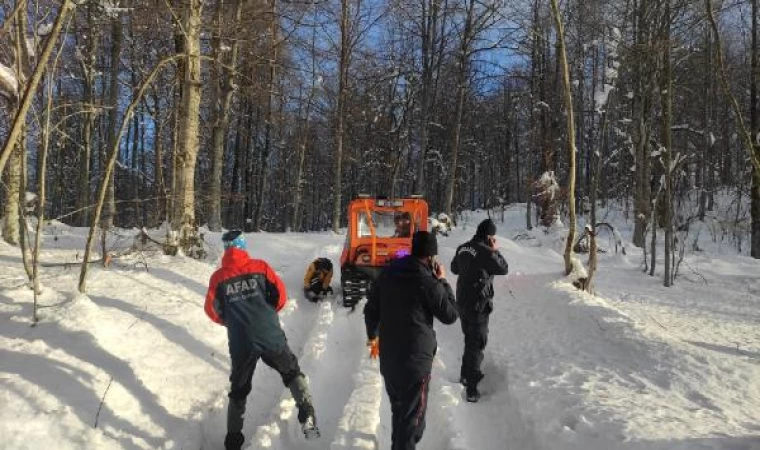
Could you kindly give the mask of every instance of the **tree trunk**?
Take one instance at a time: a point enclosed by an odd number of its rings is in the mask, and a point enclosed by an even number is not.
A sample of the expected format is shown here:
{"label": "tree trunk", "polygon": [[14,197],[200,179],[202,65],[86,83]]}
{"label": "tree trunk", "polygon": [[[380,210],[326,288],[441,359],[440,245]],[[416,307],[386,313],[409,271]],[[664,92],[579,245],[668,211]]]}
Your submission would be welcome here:
{"label": "tree trunk", "polygon": [[42,52],[38,60],[37,65],[27,85],[15,116],[5,144],[0,154],[0,174],[2,173],[11,154],[15,149],[23,131],[26,121],[26,116],[30,108],[40,81],[47,67],[47,62],[54,48],[63,25],[69,14],[76,6],[73,0],[64,0],[60,8],[59,13],[48,36]]}
{"label": "tree trunk", "polygon": [[292,217],[290,225],[294,231],[300,231],[300,227],[302,212],[302,196],[303,186],[305,182],[304,178],[305,160],[306,153],[309,142],[311,110],[317,86],[316,57],[316,26],[312,28],[311,49],[311,66],[312,70],[311,77],[311,86],[307,98],[304,116],[304,121],[301,140],[298,144],[297,163],[294,185],[293,208]]}
{"label": "tree trunk", "polygon": [[[752,133],[758,130],[759,124],[751,124],[749,129],[743,117],[741,108],[731,90],[725,68],[721,41],[719,32],[713,12],[712,1],[705,0],[707,16],[714,34],[717,54],[717,62],[723,90],[735,115],[739,134],[748,154],[752,166],[753,178],[751,207],[752,225],[752,247],[754,247],[756,236],[760,236],[760,230],[755,234],[756,229],[760,228],[759,221],[755,220],[755,214],[760,220],[760,188],[755,188],[760,185],[760,144]],[[757,31],[756,27],[757,17],[757,0],[752,0],[753,14],[752,12],[753,26],[752,72],[751,77],[755,81],[757,77]],[[759,120],[757,116],[757,94],[756,89],[751,110],[755,112],[755,122]],[[753,251],[752,256],[760,259],[760,254]],[[759,201],[754,201],[756,196]]]}
{"label": "tree trunk", "polygon": [[[449,171],[447,179],[444,209],[445,213],[450,217],[452,217],[453,202],[456,185],[458,158],[459,149],[460,145],[465,93],[466,74],[462,74],[466,69],[461,67],[458,81],[454,131],[451,141],[451,145],[449,165]],[[460,63],[463,62],[460,58]]]}
{"label": "tree trunk", "polygon": [[279,28],[278,23],[277,0],[271,0],[271,10],[270,27],[269,31],[271,40],[271,44],[269,62],[269,70],[268,91],[265,130],[265,139],[264,148],[261,154],[260,163],[260,174],[256,191],[256,199],[253,217],[253,230],[260,231],[262,227],[264,201],[268,185],[268,162],[274,146],[273,142],[277,133],[277,128],[275,110],[276,92],[278,89],[277,76],[278,40],[278,32]]}
{"label": "tree trunk", "polygon": [[665,179],[664,200],[665,221],[663,225],[665,229],[664,258],[664,287],[670,287],[673,281],[672,274],[671,256],[673,249],[673,176],[674,170],[672,152],[672,139],[671,132],[673,87],[671,73],[670,29],[671,23],[670,0],[665,0],[663,27],[663,38],[662,42],[664,46],[663,57],[663,70],[661,86],[662,108],[663,143],[664,147],[663,155]]}
{"label": "tree trunk", "polygon": [[713,62],[712,39],[710,32],[705,32],[705,45],[704,49],[707,66],[704,71],[704,83],[703,81],[704,95],[703,122],[704,134],[703,139],[704,143],[702,151],[698,157],[697,180],[696,184],[699,190],[698,207],[698,216],[700,221],[704,221],[707,207],[708,175],[708,171],[713,171],[717,169],[710,163],[710,154],[712,150],[712,131],[711,112],[714,107],[712,95]]}
{"label": "tree trunk", "polygon": [[654,65],[650,58],[651,44],[649,21],[650,0],[641,0],[636,11],[636,30],[635,34],[637,53],[635,79],[633,83],[634,95],[634,123],[636,128],[634,133],[635,153],[634,202],[634,232],[632,241],[635,246],[642,247],[646,245],[645,238],[651,212],[651,158],[649,150],[649,143],[650,133],[648,120],[649,120],[651,96],[651,69]]}
{"label": "tree trunk", "polygon": [[[79,293],[86,293],[86,280],[93,240],[97,226],[100,221],[110,177],[114,167],[119,151],[119,143],[124,133],[137,105],[141,102],[147,88],[153,81],[156,75],[168,64],[179,59],[184,55],[175,55],[164,59],[157,64],[137,90],[131,102],[126,109],[120,125],[117,129],[113,145],[107,149],[108,153],[107,158],[104,162],[103,175],[98,191],[98,196],[84,252],[84,258],[78,286]],[[107,255],[103,254],[104,259]]]}
{"label": "tree trunk", "polygon": [[218,31],[219,35],[215,47],[216,56],[215,71],[217,78],[223,79],[214,81],[215,100],[212,104],[212,110],[215,116],[213,123],[212,146],[212,168],[211,183],[209,195],[209,219],[208,226],[211,231],[221,231],[222,225],[221,213],[222,201],[222,180],[227,134],[229,126],[230,112],[235,85],[234,80],[239,44],[238,35],[244,1],[238,1],[235,12],[234,33],[228,63],[222,67],[223,55],[222,46],[224,41],[221,37],[222,32],[223,10],[222,6],[223,2],[220,0],[217,4],[218,13],[217,18],[219,27]]}
{"label": "tree trunk", "polygon": [[184,47],[186,57],[179,114],[178,144],[178,166],[177,199],[178,213],[174,218],[173,229],[179,232],[179,246],[188,252],[196,242],[195,221],[195,171],[199,145],[200,104],[202,91],[201,68],[201,33],[203,0],[187,0],[182,15],[182,23],[185,32]]}
{"label": "tree trunk", "polygon": [[154,114],[154,118],[156,128],[154,142],[154,175],[153,194],[155,198],[155,203],[154,214],[151,222],[151,226],[158,226],[164,218],[163,214],[168,208],[166,200],[166,192],[163,167],[164,150],[163,132],[164,126],[164,122],[161,117],[161,108],[159,95],[157,93],[154,97],[154,103],[155,107]]}
{"label": "tree trunk", "polygon": [[340,25],[341,39],[341,43],[339,65],[339,79],[338,98],[336,124],[336,149],[334,157],[333,186],[333,202],[332,229],[334,233],[338,233],[341,225],[342,209],[341,191],[342,189],[342,169],[345,111],[346,96],[349,58],[349,24],[348,22],[349,10],[348,0],[341,0],[341,21]]}
{"label": "tree trunk", "polygon": [[452,210],[457,177],[457,169],[461,138],[461,132],[463,116],[464,101],[469,73],[469,63],[471,48],[471,40],[473,36],[473,26],[475,1],[469,1],[467,4],[467,10],[465,19],[464,28],[459,49],[457,73],[457,93],[454,128],[451,140],[451,146],[445,197],[444,202],[444,211],[449,217],[453,217]]}
{"label": "tree trunk", "polygon": [[15,246],[19,244],[20,234],[19,224],[22,205],[20,200],[21,194],[22,160],[23,157],[21,145],[18,145],[13,152],[8,165],[6,186],[7,184],[6,200],[4,208],[2,234],[3,238],[7,243]]}
{"label": "tree trunk", "polygon": [[[751,0],[751,4],[752,12],[751,17],[752,23],[751,25],[752,35],[750,87],[750,126],[752,131],[753,143],[753,151],[756,159],[760,159],[760,120],[758,108],[758,100],[757,83],[760,76],[758,40],[758,0]],[[751,222],[752,226],[751,241],[751,255],[753,258],[760,259],[760,167],[753,166],[752,175],[751,202]]]}
{"label": "tree trunk", "polygon": [[[543,82],[543,65],[540,60],[543,53],[542,34],[541,25],[539,19],[539,0],[535,0],[532,6],[533,12],[531,47],[531,68],[530,89],[531,93],[529,107],[531,153],[528,156],[528,170],[525,176],[526,204],[526,226],[529,231],[533,228],[532,219],[533,195],[534,186],[533,177],[533,162],[536,156],[540,151],[540,128],[541,120],[540,115],[544,108],[538,109],[537,100],[543,100],[540,98]],[[515,153],[516,161],[515,165],[517,180],[521,179],[519,169],[519,148],[515,147]]]}
{"label": "tree trunk", "polygon": [[35,241],[32,261],[33,263],[33,271],[32,276],[33,282],[34,300],[32,316],[32,323],[37,323],[38,296],[41,292],[39,277],[40,252],[42,244],[42,230],[45,216],[46,194],[46,182],[47,160],[50,145],[51,121],[52,109],[53,81],[48,79],[47,102],[45,112],[42,139],[41,160],[38,166],[39,170],[38,175],[38,198],[37,221],[35,236]]}
{"label": "tree trunk", "polygon": [[421,60],[422,70],[420,100],[419,146],[420,155],[418,162],[414,187],[414,194],[424,195],[426,190],[425,170],[427,155],[427,148],[429,144],[429,124],[432,112],[432,102],[435,95],[434,76],[441,59],[441,53],[436,51],[440,38],[439,29],[442,19],[441,14],[447,5],[441,8],[441,0],[422,0],[421,35]]}
{"label": "tree trunk", "polygon": [[[119,81],[121,49],[123,38],[122,34],[123,28],[120,17],[112,18],[111,25],[111,67],[108,104],[110,108],[109,115],[109,131],[107,148],[112,148],[115,144],[117,137],[117,126],[119,115],[119,101],[120,85]],[[104,233],[105,233],[114,226],[114,220],[116,212],[115,199],[115,178],[112,171],[109,176],[105,210],[100,225]]]}
{"label": "tree trunk", "polygon": [[[83,80],[84,104],[84,115],[82,127],[82,152],[80,156],[77,207],[78,212],[74,221],[79,227],[85,227],[89,223],[90,211],[91,184],[90,183],[91,173],[90,169],[92,156],[93,138],[93,132],[97,115],[95,107],[95,78],[97,70],[96,65],[98,57],[99,37],[95,23],[93,10],[95,3],[88,3],[87,19],[90,32],[87,38],[87,62],[83,66],[84,75]],[[42,174],[42,169],[37,171]]]}
{"label": "tree trunk", "polygon": [[[8,166],[6,189],[6,201],[4,207],[2,234],[3,240],[12,245],[19,245],[23,232],[23,216],[22,211],[25,201],[25,189],[22,182],[25,175],[23,161],[26,156],[22,142],[13,150]],[[19,90],[23,89],[26,68],[28,64],[29,57],[25,40],[26,32],[26,14],[18,14],[14,22],[14,39],[15,60],[14,64],[17,79],[19,83]],[[18,111],[18,104],[17,99],[12,99],[11,104],[12,110]],[[2,171],[0,171],[0,178],[2,178]]]}
{"label": "tree trunk", "polygon": [[564,91],[564,97],[567,116],[567,128],[569,157],[568,178],[568,203],[569,213],[568,234],[564,250],[565,273],[569,275],[572,270],[573,247],[576,231],[575,189],[576,159],[575,130],[573,104],[569,72],[569,66],[567,60],[564,30],[559,8],[556,0],[550,0],[557,32],[558,48],[560,55],[562,76]]}

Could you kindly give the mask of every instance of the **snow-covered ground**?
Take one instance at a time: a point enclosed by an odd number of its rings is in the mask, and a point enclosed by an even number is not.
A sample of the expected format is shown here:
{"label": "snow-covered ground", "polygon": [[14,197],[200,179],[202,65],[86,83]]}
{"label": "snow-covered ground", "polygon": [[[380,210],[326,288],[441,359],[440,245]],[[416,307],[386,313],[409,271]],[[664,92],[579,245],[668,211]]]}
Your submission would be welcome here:
{"label": "snow-covered ground", "polygon": [[[524,208],[516,206],[497,216],[500,247],[510,263],[510,276],[497,278],[495,306],[484,367],[483,398],[479,404],[465,403],[458,379],[463,340],[459,325],[437,325],[439,351],[431,385],[427,428],[420,450],[698,449],[760,450],[760,263],[702,237],[701,252],[688,256],[674,288],[664,289],[660,280],[641,273],[639,250],[628,246],[628,254],[602,253],[596,280],[596,297],[576,291],[563,277],[559,234],[524,230]],[[40,323],[30,328],[32,301],[17,248],[0,245],[0,449],[223,449],[228,366],[225,330],[206,319],[202,307],[207,281],[219,261],[219,235],[206,234],[211,256],[204,261],[150,254],[118,259],[107,269],[93,265],[87,297],[75,294],[79,265],[43,267]],[[319,255],[338,260],[343,238],[329,233],[293,234],[248,234],[250,254],[268,260],[285,281],[291,298],[280,316],[288,339],[310,381],[322,435],[317,441],[304,442],[296,423],[294,404],[278,375],[262,364],[256,372],[244,429],[249,449],[386,449],[390,447],[390,411],[376,361],[368,360],[361,309],[351,312],[334,302],[310,303],[299,296],[306,264]],[[84,231],[56,224],[47,228],[42,259],[46,263],[76,261],[84,244]],[[447,266],[457,245],[469,238],[484,213],[472,213],[447,237],[439,238],[440,258]],[[610,217],[626,238],[631,234],[622,219]],[[113,243],[128,246],[128,236]]]}

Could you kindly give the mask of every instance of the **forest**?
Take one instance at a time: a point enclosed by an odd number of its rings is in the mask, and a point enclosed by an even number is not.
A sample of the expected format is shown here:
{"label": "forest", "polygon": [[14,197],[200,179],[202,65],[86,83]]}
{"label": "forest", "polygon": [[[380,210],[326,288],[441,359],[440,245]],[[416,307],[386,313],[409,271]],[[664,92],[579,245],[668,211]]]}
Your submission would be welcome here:
{"label": "forest", "polygon": [[[280,232],[338,229],[345,225],[345,205],[359,193],[395,197],[422,194],[434,212],[454,216],[464,210],[497,210],[513,203],[527,203],[526,226],[551,226],[568,218],[574,230],[576,212],[587,224],[599,223],[597,209],[616,202],[636,224],[629,241],[654,253],[664,250],[666,266],[686,241],[677,237],[693,223],[713,216],[733,246],[760,259],[760,118],[758,114],[758,0],[238,0],[3,0],[0,12],[0,149],[2,236],[7,243],[27,245],[26,215],[96,229],[167,227],[167,241],[188,249],[198,240],[198,228]],[[664,249],[656,249],[658,232],[665,236]],[[718,211],[718,198],[727,199],[728,208]]]}

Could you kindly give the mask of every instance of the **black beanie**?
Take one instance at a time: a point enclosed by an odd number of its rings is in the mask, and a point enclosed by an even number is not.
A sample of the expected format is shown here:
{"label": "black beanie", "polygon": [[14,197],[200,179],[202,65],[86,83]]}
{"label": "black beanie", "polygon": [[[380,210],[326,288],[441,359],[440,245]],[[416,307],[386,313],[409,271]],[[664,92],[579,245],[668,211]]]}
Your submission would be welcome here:
{"label": "black beanie", "polygon": [[476,236],[484,238],[495,235],[496,233],[496,227],[494,223],[491,219],[485,219],[477,226]]}
{"label": "black beanie", "polygon": [[437,240],[434,234],[426,231],[418,231],[414,233],[412,240],[412,255],[416,257],[423,257],[436,256],[438,252]]}
{"label": "black beanie", "polygon": [[225,242],[232,242],[242,234],[242,231],[238,230],[232,230],[225,232],[222,236],[222,241]]}

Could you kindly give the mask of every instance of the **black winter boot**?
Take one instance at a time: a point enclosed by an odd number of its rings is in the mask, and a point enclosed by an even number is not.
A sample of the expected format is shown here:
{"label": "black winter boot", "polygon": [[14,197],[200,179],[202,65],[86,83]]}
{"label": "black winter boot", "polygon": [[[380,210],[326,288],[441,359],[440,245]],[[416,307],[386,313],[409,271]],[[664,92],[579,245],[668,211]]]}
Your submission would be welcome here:
{"label": "black winter boot", "polygon": [[469,402],[473,403],[477,403],[479,400],[481,396],[477,388],[477,385],[467,385],[466,390],[466,400]]}
{"label": "black winter boot", "polygon": [[228,433],[225,438],[224,444],[225,446],[225,450],[239,450],[241,449],[245,439],[241,432],[234,432],[232,433]]}

